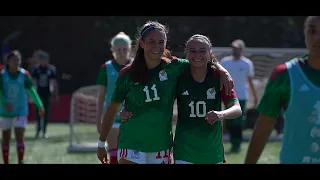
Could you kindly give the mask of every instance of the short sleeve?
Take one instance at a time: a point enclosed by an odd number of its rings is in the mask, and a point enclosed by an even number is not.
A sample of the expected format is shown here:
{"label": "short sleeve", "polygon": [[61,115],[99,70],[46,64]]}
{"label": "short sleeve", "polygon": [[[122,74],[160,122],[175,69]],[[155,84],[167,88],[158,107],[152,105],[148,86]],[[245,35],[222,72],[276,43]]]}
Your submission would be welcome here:
{"label": "short sleeve", "polygon": [[257,108],[257,110],[261,113],[265,115],[273,118],[277,118],[281,112],[283,108],[287,105],[290,97],[290,84],[289,77],[288,73],[284,64],[277,67],[276,67],[268,81],[267,85],[265,89],[264,94]]}
{"label": "short sleeve", "polygon": [[106,86],[107,84],[107,74],[105,66],[105,64],[103,64],[100,69],[99,72],[96,82],[97,85]]}
{"label": "short sleeve", "polygon": [[115,84],[115,87],[112,98],[112,101],[117,103],[121,103],[125,100],[127,92],[128,80],[129,72],[126,70],[128,70],[127,66],[120,71],[119,75]]}
{"label": "short sleeve", "polygon": [[247,76],[250,77],[254,77],[255,73],[254,75],[254,66],[251,60],[248,60],[248,65]]}
{"label": "short sleeve", "polygon": [[25,87],[28,89],[32,87],[33,85],[32,78],[29,72],[27,71],[25,71]]}
{"label": "short sleeve", "polygon": [[222,102],[226,105],[230,103],[231,102],[238,101],[238,99],[236,93],[234,89],[232,89],[231,94],[232,95],[228,95],[225,93],[225,89],[223,88],[222,87],[221,94],[221,98]]}

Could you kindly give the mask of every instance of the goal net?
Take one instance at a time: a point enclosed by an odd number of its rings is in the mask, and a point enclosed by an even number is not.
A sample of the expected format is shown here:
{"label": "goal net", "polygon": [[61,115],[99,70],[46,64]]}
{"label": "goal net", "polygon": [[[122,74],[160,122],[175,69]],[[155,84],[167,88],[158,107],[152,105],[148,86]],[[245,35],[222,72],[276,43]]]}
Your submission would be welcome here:
{"label": "goal net", "polygon": [[96,151],[97,145],[98,134],[96,128],[97,106],[97,102],[98,92],[99,86],[95,85],[83,87],[79,89],[73,93],[70,105],[70,117],[69,128],[70,128],[68,152],[92,152]]}

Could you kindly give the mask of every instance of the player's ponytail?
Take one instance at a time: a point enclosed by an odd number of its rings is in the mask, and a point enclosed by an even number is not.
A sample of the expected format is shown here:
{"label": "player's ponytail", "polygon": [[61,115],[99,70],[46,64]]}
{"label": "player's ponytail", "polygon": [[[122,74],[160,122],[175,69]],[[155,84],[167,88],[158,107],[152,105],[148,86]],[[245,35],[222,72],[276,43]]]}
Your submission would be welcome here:
{"label": "player's ponytail", "polygon": [[147,77],[148,79],[147,72],[147,67],[146,62],[144,56],[144,49],[139,46],[141,45],[137,44],[138,49],[137,47],[136,55],[130,67],[130,77],[131,81],[135,82],[142,84],[148,83],[147,82]]}

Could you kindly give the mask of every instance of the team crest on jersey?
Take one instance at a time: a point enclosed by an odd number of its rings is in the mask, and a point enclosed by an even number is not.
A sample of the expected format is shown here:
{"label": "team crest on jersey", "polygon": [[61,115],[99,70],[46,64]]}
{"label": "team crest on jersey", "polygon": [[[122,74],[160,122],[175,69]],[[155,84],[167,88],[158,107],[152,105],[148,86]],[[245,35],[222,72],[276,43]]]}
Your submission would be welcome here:
{"label": "team crest on jersey", "polygon": [[207,91],[207,99],[215,99],[216,92],[214,88],[209,88]]}
{"label": "team crest on jersey", "polygon": [[162,69],[159,73],[159,77],[160,81],[163,81],[168,80],[167,73],[163,70]]}

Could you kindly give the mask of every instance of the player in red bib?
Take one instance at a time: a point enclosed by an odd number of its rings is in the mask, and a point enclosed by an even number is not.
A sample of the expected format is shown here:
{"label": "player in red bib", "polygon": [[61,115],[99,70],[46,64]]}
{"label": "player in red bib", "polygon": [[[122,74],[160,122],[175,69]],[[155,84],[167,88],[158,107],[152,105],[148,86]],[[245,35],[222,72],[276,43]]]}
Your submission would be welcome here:
{"label": "player in red bib", "polygon": [[[105,160],[107,153],[105,149],[105,142],[111,128],[116,115],[120,107],[121,103],[125,101],[125,106],[127,111],[132,112],[132,116],[128,122],[121,123],[118,144],[118,156],[119,164],[168,164],[170,157],[170,150],[173,144],[172,131],[172,114],[175,97],[178,78],[189,66],[189,61],[184,59],[179,59],[171,60],[167,58],[163,58],[167,40],[167,30],[163,25],[157,22],[150,21],[142,27],[139,38],[137,41],[137,52],[133,63],[120,71],[116,86],[111,102],[108,107],[103,119],[98,143],[97,156],[102,163]],[[227,71],[220,66],[217,66],[227,87],[232,80]]]}

